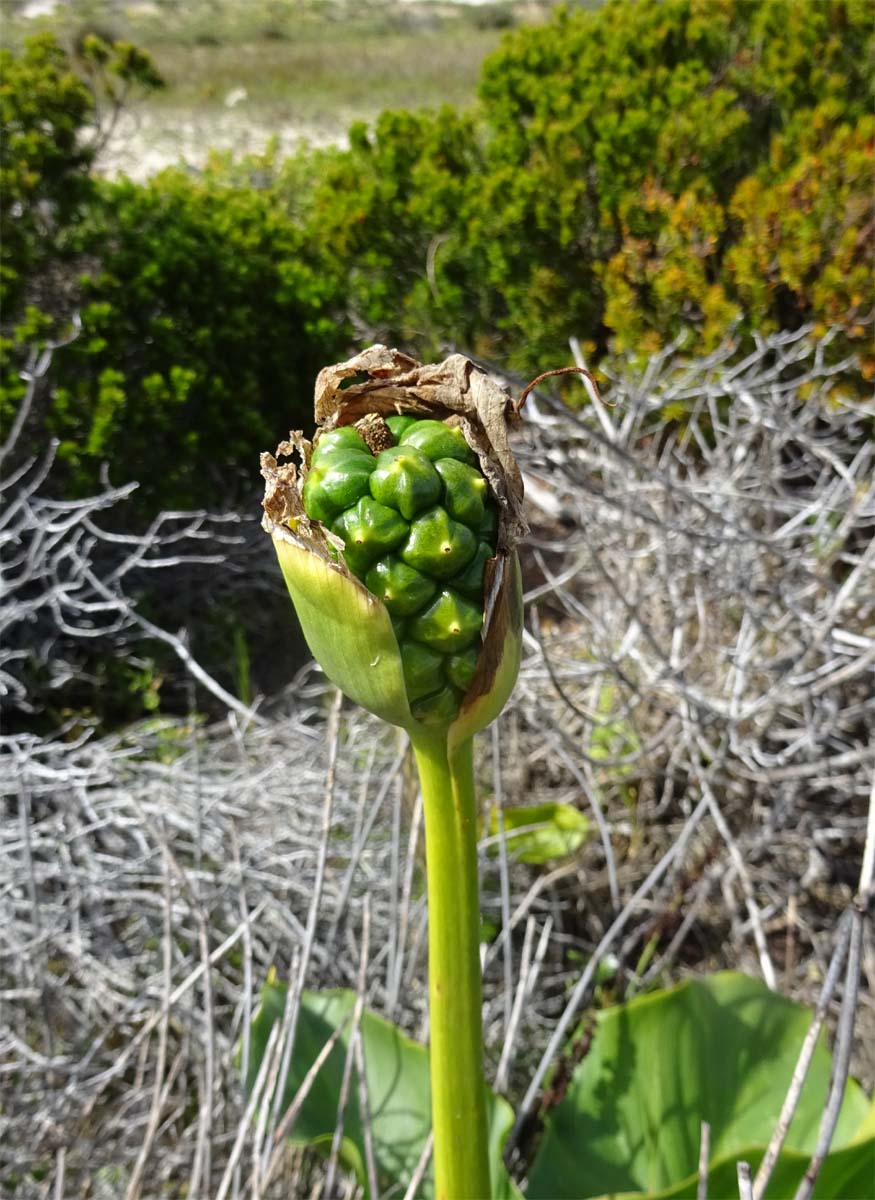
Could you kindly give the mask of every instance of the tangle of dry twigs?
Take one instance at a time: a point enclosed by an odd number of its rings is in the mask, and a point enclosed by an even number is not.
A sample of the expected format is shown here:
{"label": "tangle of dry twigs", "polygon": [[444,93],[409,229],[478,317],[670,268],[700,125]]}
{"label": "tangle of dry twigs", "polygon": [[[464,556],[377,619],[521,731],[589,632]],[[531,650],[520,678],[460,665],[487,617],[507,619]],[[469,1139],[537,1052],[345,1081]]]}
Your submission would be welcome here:
{"label": "tangle of dry twigs", "polygon": [[[687,364],[666,353],[604,389],[614,405],[571,410],[542,392],[531,395],[516,450],[526,477],[532,533],[525,548],[528,620],[521,680],[496,736],[479,747],[480,792],[508,804],[567,801],[591,815],[595,834],[574,859],[538,868],[483,852],[483,913],[500,931],[484,951],[484,1018],[491,1072],[519,1114],[508,1157],[522,1176],[549,1066],[573,1050],[601,962],[612,965],[608,994],[618,998],[692,972],[732,966],[759,975],[786,994],[817,1003],[851,1069],[872,1087],[872,1066],[860,1049],[874,1029],[870,850],[860,872],[875,770],[875,452],[871,417],[833,385],[850,364],[829,365],[827,338],[815,343],[804,332],[767,338],[743,358],[730,348]],[[228,708],[225,721],[206,727],[194,719],[162,718],[112,734],[3,735],[0,887],[0,1181],[26,1196],[221,1196],[355,1195],[355,1181],[298,1148],[275,1153],[279,1113],[247,1103],[234,1057],[270,966],[294,986],[265,1069],[283,1070],[301,987],[347,986],[418,1038],[427,1033],[421,819],[398,735],[346,705],[329,726],[331,691],[316,668],[305,667],[284,694],[252,709],[198,677]],[[149,632],[125,592],[126,562],[144,567],[199,544],[219,569],[236,548],[204,514],[169,520],[144,539],[120,538],[107,556],[96,513],[121,499],[124,488],[78,507],[40,501],[38,463],[6,488],[8,651],[0,669],[17,704],[27,703],[27,653],[50,654],[60,631],[116,641]],[[361,1086],[350,1057],[349,1087]]]}

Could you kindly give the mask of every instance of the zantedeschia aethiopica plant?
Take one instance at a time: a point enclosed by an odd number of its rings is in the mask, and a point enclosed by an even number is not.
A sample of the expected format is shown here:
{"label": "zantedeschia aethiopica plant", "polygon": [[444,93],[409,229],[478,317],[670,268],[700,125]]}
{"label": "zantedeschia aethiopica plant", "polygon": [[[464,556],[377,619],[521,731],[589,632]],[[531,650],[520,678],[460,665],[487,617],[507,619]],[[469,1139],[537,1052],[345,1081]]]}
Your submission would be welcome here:
{"label": "zantedeschia aethiopica plant", "polygon": [[355,702],[408,732],[416,758],[424,801],[429,905],[429,978],[432,1110],[436,1196],[449,1200],[490,1195],[478,945],[479,918],[472,738],[502,711],[519,670],[523,605],[515,543],[525,527],[521,512],[522,481],[506,437],[517,411],[507,393],[471,362],[458,354],[435,366],[423,366],[397,352],[376,345],[350,361],[321,371],[316,388],[317,433],[312,444],[296,433],[278,448],[278,457],[300,456],[297,464],[265,455],[265,529],[270,533],[308,645],[330,679]]}

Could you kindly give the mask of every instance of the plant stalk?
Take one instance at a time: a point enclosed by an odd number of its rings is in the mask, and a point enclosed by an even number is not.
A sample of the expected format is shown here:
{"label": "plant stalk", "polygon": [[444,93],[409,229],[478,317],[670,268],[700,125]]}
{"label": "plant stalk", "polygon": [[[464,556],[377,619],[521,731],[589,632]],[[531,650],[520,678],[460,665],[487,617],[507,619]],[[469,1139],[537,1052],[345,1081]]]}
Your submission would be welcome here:
{"label": "plant stalk", "polygon": [[491,1195],[488,1153],[488,1132],[483,1061],[481,976],[479,954],[479,915],[476,808],[472,739],[448,756],[446,735],[418,736],[413,743],[422,790],[426,840],[429,928],[430,1049],[435,1200],[487,1200]]}

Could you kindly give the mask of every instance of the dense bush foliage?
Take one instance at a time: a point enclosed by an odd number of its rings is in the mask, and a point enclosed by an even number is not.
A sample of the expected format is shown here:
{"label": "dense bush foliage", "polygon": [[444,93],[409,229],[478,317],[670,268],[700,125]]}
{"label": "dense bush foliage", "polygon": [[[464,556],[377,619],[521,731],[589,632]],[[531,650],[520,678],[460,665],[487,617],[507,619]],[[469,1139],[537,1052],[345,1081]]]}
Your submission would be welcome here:
{"label": "dense bush foliage", "polygon": [[24,394],[24,385],[17,373],[30,342],[45,334],[52,324],[46,311],[62,312],[69,254],[69,233],[93,188],[88,173],[93,153],[80,134],[93,113],[93,98],[80,79],[70,70],[66,55],[52,38],[41,37],[32,39],[20,57],[0,48],[0,118],[3,134],[0,143],[0,309],[2,315],[3,391],[0,400],[0,418],[5,424]]}
{"label": "dense bush foliage", "polygon": [[[365,320],[393,340],[454,340],[533,371],[566,357],[568,334],[575,334],[599,354],[609,348],[646,354],[686,329],[704,349],[717,344],[733,320],[758,329],[792,326],[806,320],[849,323],[852,337],[870,333],[871,289],[867,282],[873,241],[871,178],[873,123],[868,98],[872,25],[864,4],[837,0],[812,5],[786,0],[614,0],[596,12],[560,11],[548,25],[513,32],[484,68],[479,125],[444,112],[431,119],[386,116],[369,137],[361,131],[317,195],[317,217],[335,245],[364,258],[349,281],[354,304]],[[388,310],[382,284],[401,285]]]}
{"label": "dense bush foliage", "polygon": [[[221,163],[199,175],[170,169],[146,184],[99,181],[89,173],[101,132],[95,125],[95,96],[75,75],[58,43],[44,36],[30,42],[20,57],[4,51],[3,117],[4,226],[3,297],[4,368],[0,415],[7,424],[24,391],[19,371],[29,348],[65,329],[74,310],[81,316],[81,334],[54,359],[48,386],[38,395],[20,450],[37,453],[48,435],[59,439],[57,485],[82,495],[95,489],[104,462],[114,483],[140,481],[136,503],[142,511],[233,504],[239,463],[251,470],[253,455],[287,427],[311,419],[312,378],[323,363],[344,348],[335,313],[341,307],[337,284],[320,267],[321,245],[311,245],[287,198],[251,185]],[[150,62],[121,43],[112,48],[93,37],[82,62],[131,71],[139,85],[155,86]]]}
{"label": "dense bush foliage", "polygon": [[307,422],[313,374],[322,363],[377,338],[426,354],[455,346],[533,373],[568,359],[568,336],[576,334],[590,354],[646,355],[682,333],[695,351],[712,348],[727,333],[840,322],[871,375],[872,239],[871,17],[863,0],[636,0],[611,0],[597,11],[561,10],[546,25],[512,31],[486,65],[476,112],[385,113],[372,128],[352,127],[349,148],[305,154],[285,164],[216,162],[203,173],[168,170],[145,185],[94,179],[96,81],[116,101],[111,82],[150,87],[158,82],[147,59],[129,47],[87,40],[74,63],[45,36],[3,60],[3,334],[7,351],[1,414],[8,420],[23,391],[18,372],[25,349],[79,311],[83,332],[54,362],[51,384],[38,398],[23,447],[36,448],[48,432],[60,439],[65,486],[87,491],[107,460],[113,481],[142,480],[141,507],[211,504],[234,498],[236,472],[282,429]]}
{"label": "dense bush foliage", "polygon": [[4,310],[20,308],[28,297],[28,286],[39,274],[47,261],[65,250],[57,235],[68,229],[78,209],[91,190],[88,170],[93,157],[92,149],[80,139],[81,128],[92,114],[93,98],[81,80],[70,70],[66,55],[52,38],[40,37],[32,39],[21,56],[15,56],[7,49],[0,50],[0,117],[4,134],[0,143],[0,185],[3,203],[0,218],[0,295]]}
{"label": "dense bush foliage", "polygon": [[326,314],[332,297],[305,249],[300,231],[264,191],[227,185],[209,172],[199,179],[171,169],[142,187],[126,181],[102,186],[101,198],[78,233],[83,253],[102,243],[99,267],[81,279],[83,335],[61,357],[49,428],[61,441],[60,453],[87,479],[89,462],[109,460],[120,481],[135,476],[150,500],[175,508],[235,501],[233,465],[248,462],[290,424],[311,420],[313,376],[337,347],[334,322]]}

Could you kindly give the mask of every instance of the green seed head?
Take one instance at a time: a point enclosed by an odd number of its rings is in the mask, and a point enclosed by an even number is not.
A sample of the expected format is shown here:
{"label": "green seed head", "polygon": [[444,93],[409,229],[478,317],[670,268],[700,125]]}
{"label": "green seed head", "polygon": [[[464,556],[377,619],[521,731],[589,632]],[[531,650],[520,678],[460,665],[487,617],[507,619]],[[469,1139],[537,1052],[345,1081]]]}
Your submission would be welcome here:
{"label": "green seed head", "polygon": [[488,484],[460,432],[437,421],[390,417],[386,423],[402,443],[372,455],[356,430],[346,426],[321,436],[303,492],[304,509],[311,518],[324,521],[328,514],[330,531],[344,541],[343,558],[348,568],[389,611],[398,641],[407,697],[420,719],[432,723],[454,715],[474,673],[483,618],[485,564],[495,553],[495,535],[479,541],[479,532],[487,520]]}
{"label": "green seed head", "polygon": [[[478,441],[506,490],[496,497],[460,427],[393,411],[399,388],[392,384],[391,401],[369,408],[377,376],[359,393],[359,383],[345,384],[358,359],[321,373],[335,389],[330,404],[322,399],[324,388],[317,380],[317,416],[320,421],[346,423],[318,435],[302,487],[293,469],[279,467],[269,455],[266,527],[272,532],[283,570],[311,649],[330,677],[352,697],[385,719],[414,730],[421,725],[448,729],[448,736],[464,739],[495,717],[507,699],[518,669],[521,621],[518,563],[511,547],[521,528],[519,475],[507,448],[506,431],[472,408],[457,409],[478,429]],[[485,581],[491,589],[490,620],[484,629]],[[453,409],[445,387],[440,399],[441,412]],[[501,406],[491,394],[489,414],[501,414]],[[367,354],[392,357],[395,353],[375,347]],[[431,402],[418,393],[412,399],[418,408]],[[401,371],[409,379],[410,360],[402,359]],[[289,455],[294,439],[279,452]],[[384,448],[389,437],[398,443]]]}

